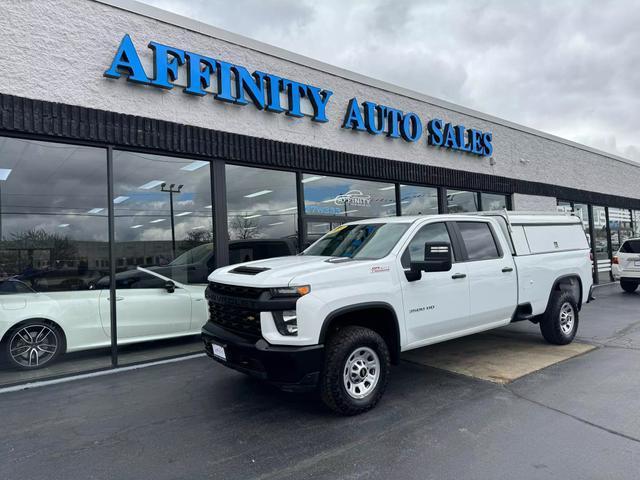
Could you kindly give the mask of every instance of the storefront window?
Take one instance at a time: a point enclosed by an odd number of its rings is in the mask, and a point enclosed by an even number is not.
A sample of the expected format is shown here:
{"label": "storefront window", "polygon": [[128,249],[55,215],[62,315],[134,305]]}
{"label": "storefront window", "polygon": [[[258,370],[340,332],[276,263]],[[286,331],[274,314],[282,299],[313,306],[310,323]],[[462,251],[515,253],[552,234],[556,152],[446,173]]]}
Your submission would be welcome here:
{"label": "storefront window", "polygon": [[479,209],[479,200],[478,193],[474,192],[447,189],[446,193],[448,213],[454,213],[477,212]]}
{"label": "storefront window", "polygon": [[296,191],[296,173],[227,164],[226,171],[227,207],[228,212],[229,254],[231,264],[273,257],[297,254],[297,224],[298,209]]}
{"label": "storefront window", "polygon": [[111,344],[107,329],[110,317],[109,303],[95,285],[108,271],[107,166],[106,149],[0,137],[0,308],[0,337],[2,341],[2,358],[0,362],[0,386],[44,377],[110,366],[109,351],[94,349]]}
{"label": "storefront window", "polygon": [[503,195],[488,193],[481,193],[482,209],[485,211],[492,211],[503,210],[507,208],[507,196]]}
{"label": "storefront window", "polygon": [[403,215],[429,215],[438,214],[438,192],[436,188],[407,185],[400,185],[401,209]]}
{"label": "storefront window", "polygon": [[591,241],[589,231],[589,218],[588,205],[584,204],[574,204],[573,211],[576,216],[581,219],[582,225],[590,245]]}
{"label": "storefront window", "polygon": [[396,215],[395,185],[361,180],[305,174],[302,181],[304,189],[305,215],[333,216],[351,218],[366,218],[392,216]]}
{"label": "storefront window", "polygon": [[631,211],[626,209],[613,208],[609,208],[609,225],[611,237],[612,253],[617,252],[621,244],[627,239],[632,238],[633,234],[631,222]]}
{"label": "storefront window", "polygon": [[595,244],[595,253],[600,282],[605,282],[609,280],[609,273],[611,270],[611,257],[608,246],[608,228],[606,218],[606,212],[605,207],[595,206],[593,208],[594,238]]}
{"label": "storefront window", "polygon": [[[115,151],[113,160],[114,168],[114,191],[116,286],[118,341],[122,343],[151,338],[166,340],[133,347],[121,347],[120,363],[202,350],[197,335],[208,318],[204,293],[207,275],[215,268],[212,224],[210,164],[205,161],[119,151]],[[107,289],[110,281],[106,278],[98,284],[98,288]]]}
{"label": "storefront window", "polygon": [[570,202],[562,201],[558,201],[557,204],[557,211],[561,213],[571,213],[573,212],[573,208],[571,203]]}

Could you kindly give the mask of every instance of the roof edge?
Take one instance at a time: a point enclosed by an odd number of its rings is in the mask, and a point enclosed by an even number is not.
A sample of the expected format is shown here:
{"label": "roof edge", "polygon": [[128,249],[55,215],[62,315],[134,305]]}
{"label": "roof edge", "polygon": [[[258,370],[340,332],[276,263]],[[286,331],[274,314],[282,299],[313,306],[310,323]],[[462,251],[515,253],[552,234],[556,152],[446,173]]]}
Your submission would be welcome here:
{"label": "roof edge", "polygon": [[639,162],[545,132],[466,107],[381,80],[370,77],[275,46],[196,20],[135,0],[91,0],[96,2],[133,13],[221,40],[271,56],[365,85],[403,96],[442,108],[536,136],[637,167],[640,167]]}

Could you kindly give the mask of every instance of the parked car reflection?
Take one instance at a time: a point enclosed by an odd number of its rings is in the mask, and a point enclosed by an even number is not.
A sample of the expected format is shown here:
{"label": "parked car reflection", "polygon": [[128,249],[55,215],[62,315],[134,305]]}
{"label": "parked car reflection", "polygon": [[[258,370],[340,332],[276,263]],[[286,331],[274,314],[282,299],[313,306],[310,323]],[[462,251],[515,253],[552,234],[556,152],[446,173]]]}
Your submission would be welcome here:
{"label": "parked car reflection", "polygon": [[[0,336],[2,340],[2,356],[4,361],[17,369],[36,369],[49,364],[64,353],[108,346],[111,342],[109,275],[87,282],[87,278],[69,276],[64,272],[46,271],[13,277],[0,282]],[[188,285],[152,270],[139,267],[116,274],[116,293],[118,328],[118,345],[197,334],[207,318],[204,285]],[[72,280],[78,288],[73,290],[57,291],[55,286]]]}

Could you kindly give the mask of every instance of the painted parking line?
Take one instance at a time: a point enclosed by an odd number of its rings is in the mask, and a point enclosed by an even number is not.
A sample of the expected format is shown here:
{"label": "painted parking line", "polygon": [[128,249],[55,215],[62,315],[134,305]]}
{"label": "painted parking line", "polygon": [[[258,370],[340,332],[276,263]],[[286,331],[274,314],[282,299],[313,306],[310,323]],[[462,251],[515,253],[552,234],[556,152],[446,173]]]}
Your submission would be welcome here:
{"label": "painted parking line", "polygon": [[48,380],[36,381],[12,386],[8,387],[0,388],[0,394],[48,386],[79,380],[120,373],[155,366],[169,364],[202,357],[206,356],[205,352],[191,355],[139,364],[87,373]]}

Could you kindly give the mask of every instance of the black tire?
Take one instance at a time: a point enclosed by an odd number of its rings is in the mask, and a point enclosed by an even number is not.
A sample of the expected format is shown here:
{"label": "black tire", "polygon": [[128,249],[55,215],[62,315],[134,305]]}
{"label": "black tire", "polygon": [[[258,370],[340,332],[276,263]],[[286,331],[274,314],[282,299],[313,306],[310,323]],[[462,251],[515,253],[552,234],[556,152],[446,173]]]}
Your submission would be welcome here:
{"label": "black tire", "polygon": [[[14,327],[6,334],[1,347],[2,359],[4,363],[18,370],[35,370],[52,364],[66,349],[66,339],[60,328],[54,324],[45,320],[33,319],[24,322]],[[32,347],[35,351],[28,347],[27,337],[34,342]],[[45,338],[38,338],[39,332],[47,333]],[[25,334],[29,332],[32,336]]]}
{"label": "black tire", "polygon": [[[579,314],[577,306],[577,302],[571,293],[566,291],[555,291],[552,295],[547,310],[544,314],[540,324],[540,329],[543,336],[547,342],[557,345],[565,345],[572,342],[577,332],[579,321]],[[570,330],[568,327],[569,324],[567,320],[569,313],[573,318]]]}
{"label": "black tire", "polygon": [[[323,370],[320,382],[320,393],[322,401],[332,410],[343,415],[356,415],[370,410],[378,403],[386,388],[390,366],[390,354],[386,343],[380,335],[372,330],[357,326],[348,326],[339,330],[332,335],[327,343]],[[365,362],[369,361],[379,366],[377,380],[365,388],[367,377],[361,371],[367,369],[367,365],[357,373],[358,366],[354,362],[358,361],[359,357]],[[349,383],[352,389],[358,389],[356,385],[361,381],[363,398],[355,398],[347,389],[345,375],[352,371],[355,376],[360,375],[353,384]],[[372,350],[376,355],[371,355]],[[368,388],[372,389],[366,392]]]}
{"label": "black tire", "polygon": [[630,281],[621,280],[620,283],[621,287],[624,291],[628,293],[632,293],[635,292],[638,287],[638,283]]}

